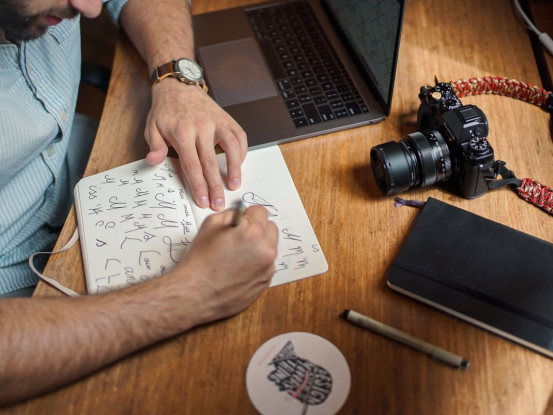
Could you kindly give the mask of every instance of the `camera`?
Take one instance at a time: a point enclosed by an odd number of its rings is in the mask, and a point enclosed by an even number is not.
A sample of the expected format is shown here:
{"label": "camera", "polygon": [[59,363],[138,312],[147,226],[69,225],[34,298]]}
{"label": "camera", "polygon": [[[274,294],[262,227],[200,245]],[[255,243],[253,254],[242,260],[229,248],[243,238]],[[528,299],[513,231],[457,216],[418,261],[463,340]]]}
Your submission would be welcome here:
{"label": "camera", "polygon": [[425,187],[451,178],[457,189],[464,198],[471,199],[484,195],[488,190],[488,181],[494,180],[494,152],[487,140],[489,130],[486,115],[476,106],[462,104],[449,83],[438,83],[433,87],[421,87],[419,97],[421,103],[417,115],[417,132],[408,134],[399,142],[389,142],[372,147],[370,154],[372,170],[378,186],[384,195],[396,194],[414,187]]}

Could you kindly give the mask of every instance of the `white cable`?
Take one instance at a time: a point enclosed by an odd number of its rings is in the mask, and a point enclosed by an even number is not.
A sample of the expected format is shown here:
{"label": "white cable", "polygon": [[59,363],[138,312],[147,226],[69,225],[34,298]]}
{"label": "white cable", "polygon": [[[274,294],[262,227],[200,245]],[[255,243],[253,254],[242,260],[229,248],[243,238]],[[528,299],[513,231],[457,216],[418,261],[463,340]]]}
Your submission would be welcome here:
{"label": "white cable", "polygon": [[553,41],[548,34],[544,32],[540,32],[524,12],[520,5],[519,0],[514,0],[514,3],[518,11],[523,18],[527,24],[528,29],[531,30],[537,34],[540,41],[549,52],[549,53],[553,55]]}
{"label": "white cable", "polygon": [[541,33],[532,22],[524,12],[521,6],[520,5],[519,0],[514,0],[514,3],[518,11],[525,21],[526,21],[528,29],[529,29],[535,32],[538,36],[542,34]]}

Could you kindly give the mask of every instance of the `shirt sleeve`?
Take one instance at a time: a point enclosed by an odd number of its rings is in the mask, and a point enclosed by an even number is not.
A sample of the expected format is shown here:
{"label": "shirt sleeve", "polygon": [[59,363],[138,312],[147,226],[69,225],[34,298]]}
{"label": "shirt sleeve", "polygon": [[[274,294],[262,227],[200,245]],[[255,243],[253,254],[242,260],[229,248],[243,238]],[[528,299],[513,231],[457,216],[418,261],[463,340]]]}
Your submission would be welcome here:
{"label": "shirt sleeve", "polygon": [[119,18],[123,8],[127,2],[129,0],[103,0],[104,4],[104,5],[113,21],[119,28],[120,26]]}

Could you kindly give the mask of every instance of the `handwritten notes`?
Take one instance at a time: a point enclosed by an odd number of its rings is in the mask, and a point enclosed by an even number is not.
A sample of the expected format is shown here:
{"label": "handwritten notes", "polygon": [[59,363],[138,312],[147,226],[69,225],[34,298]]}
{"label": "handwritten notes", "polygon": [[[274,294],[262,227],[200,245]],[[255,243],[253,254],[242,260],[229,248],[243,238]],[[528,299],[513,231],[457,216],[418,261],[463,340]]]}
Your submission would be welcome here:
{"label": "handwritten notes", "polygon": [[[169,157],[159,166],[148,165],[145,159],[82,179],[74,189],[88,293],[95,294],[122,288],[160,276],[171,270],[179,261],[197,233],[199,226],[213,211],[197,207],[187,189],[178,160]],[[225,191],[227,207],[237,200],[242,199],[246,206],[261,205],[267,208],[271,219],[276,223],[280,230],[279,255],[275,263],[276,271],[272,281],[272,286],[323,273],[329,268],[294,185],[279,148],[276,146],[249,152],[243,167],[243,187],[237,191]],[[226,175],[226,162],[224,154],[219,154],[218,159],[222,174]]]}

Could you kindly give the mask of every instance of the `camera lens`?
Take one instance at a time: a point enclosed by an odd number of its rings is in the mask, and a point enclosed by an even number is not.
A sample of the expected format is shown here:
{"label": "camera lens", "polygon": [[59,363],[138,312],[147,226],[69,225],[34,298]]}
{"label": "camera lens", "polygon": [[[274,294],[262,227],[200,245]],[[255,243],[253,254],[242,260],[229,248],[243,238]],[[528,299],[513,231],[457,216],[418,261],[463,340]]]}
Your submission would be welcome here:
{"label": "camera lens", "polygon": [[452,174],[452,161],[447,143],[438,130],[429,130],[410,134],[399,142],[389,142],[371,148],[371,166],[378,186],[384,195],[400,193],[412,187],[425,187],[441,181],[447,180]]}

